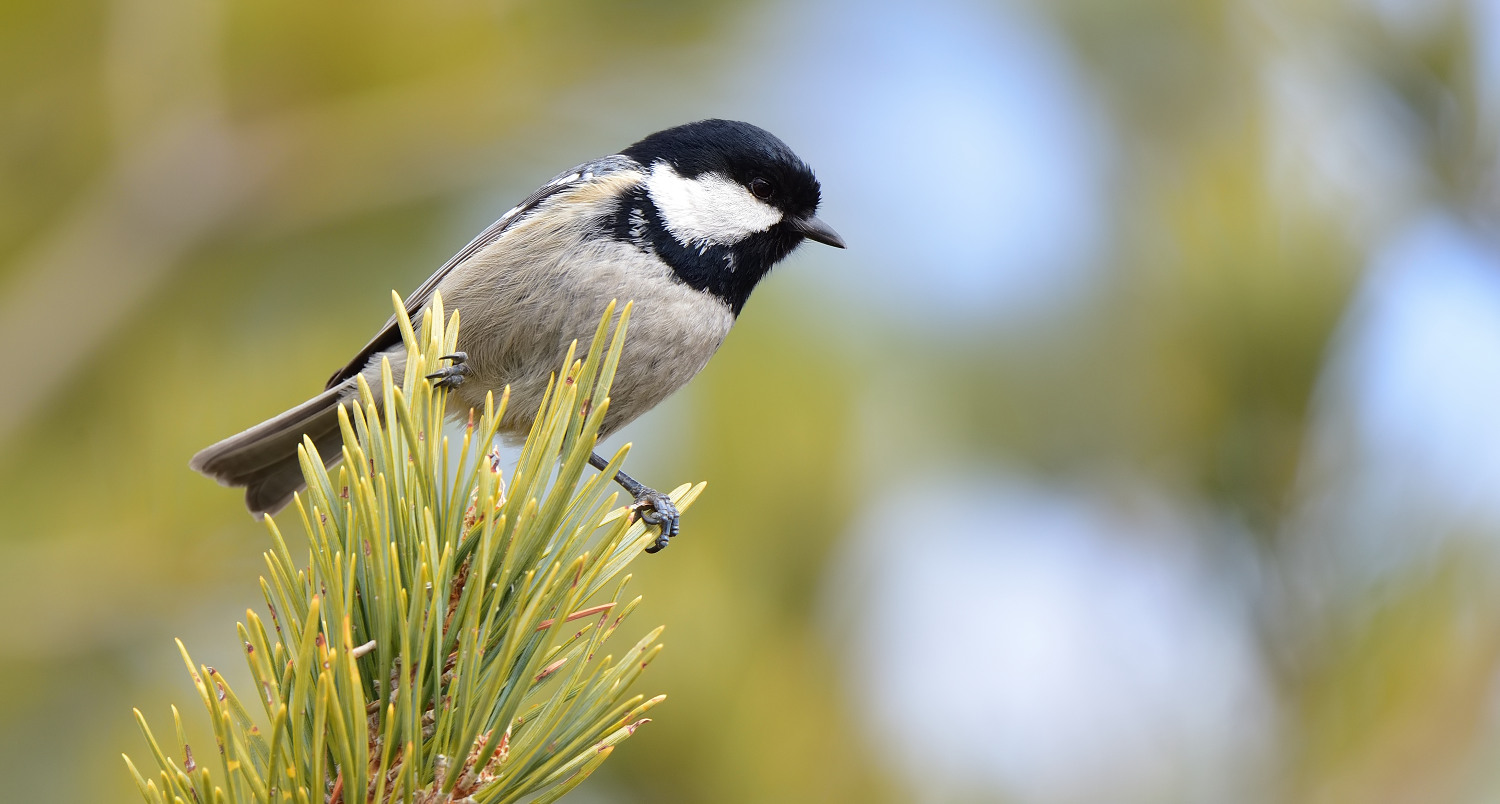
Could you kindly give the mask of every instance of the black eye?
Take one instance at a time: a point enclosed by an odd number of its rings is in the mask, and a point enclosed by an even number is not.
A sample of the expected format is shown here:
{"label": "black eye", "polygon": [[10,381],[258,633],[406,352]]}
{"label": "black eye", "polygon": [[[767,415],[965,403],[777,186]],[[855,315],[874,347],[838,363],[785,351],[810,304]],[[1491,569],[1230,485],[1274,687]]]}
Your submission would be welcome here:
{"label": "black eye", "polygon": [[765,200],[769,199],[773,193],[773,188],[769,181],[762,178],[755,178],[750,182],[749,187],[751,191],[758,199]]}

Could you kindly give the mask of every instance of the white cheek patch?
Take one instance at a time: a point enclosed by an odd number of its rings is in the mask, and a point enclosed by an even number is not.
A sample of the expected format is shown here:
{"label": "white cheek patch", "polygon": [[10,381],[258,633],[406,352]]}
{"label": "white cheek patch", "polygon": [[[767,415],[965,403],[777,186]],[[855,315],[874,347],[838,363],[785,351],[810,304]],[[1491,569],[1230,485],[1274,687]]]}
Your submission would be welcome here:
{"label": "white cheek patch", "polygon": [[765,231],[782,220],[782,212],[759,200],[745,188],[727,177],[713,173],[706,173],[694,178],[683,178],[667,163],[656,162],[647,181],[647,190],[669,231],[684,245],[731,245],[752,234]]}

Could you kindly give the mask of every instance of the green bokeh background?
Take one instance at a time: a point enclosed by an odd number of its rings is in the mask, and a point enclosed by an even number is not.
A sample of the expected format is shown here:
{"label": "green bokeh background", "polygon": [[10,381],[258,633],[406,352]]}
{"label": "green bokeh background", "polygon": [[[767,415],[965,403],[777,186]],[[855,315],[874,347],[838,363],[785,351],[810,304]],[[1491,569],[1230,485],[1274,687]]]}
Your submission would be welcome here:
{"label": "green bokeh background", "polygon": [[[0,772],[11,801],[129,801],[135,795],[117,755],[143,750],[129,708],[159,720],[194,697],[170,639],[183,637],[198,659],[243,677],[232,623],[258,602],[264,533],[230,493],[185,468],[195,449],[306,398],[387,316],[389,289],[407,292],[492,218],[556,171],[676,122],[712,115],[764,119],[816,166],[861,130],[836,92],[816,103],[777,103],[778,30],[796,25],[803,7],[765,3],[190,0],[0,0],[0,342],[7,346],[0,424]],[[1476,3],[1434,2],[1409,26],[1370,3],[1224,0],[1064,0],[996,5],[1058,41],[1107,122],[1109,234],[1082,298],[1020,328],[994,316],[901,310],[848,284],[884,281],[858,268],[882,243],[800,251],[760,289],[720,354],[690,387],[628,431],[632,473],[657,486],[710,481],[671,550],[638,562],[639,628],[664,622],[666,650],[641,685],[670,699],[579,794],[581,801],[684,802],[1066,800],[1023,790],[932,786],[900,770],[900,736],[873,728],[841,647],[833,578],[857,526],[932,467],[1008,468],[1048,484],[1147,487],[1213,516],[1193,537],[1256,572],[1297,561],[1323,534],[1300,519],[1313,404],[1336,331],[1383,231],[1425,207],[1492,222],[1496,127],[1475,63]],[[1246,594],[1276,704],[1275,734],[1247,801],[1485,801],[1500,795],[1492,705],[1500,642],[1495,563],[1475,547],[1496,534],[1481,530],[1337,595],[1268,581]],[[1378,92],[1402,124],[1419,188],[1362,218],[1319,199],[1319,178],[1277,175],[1273,79],[1320,96],[1332,57],[1345,79]],[[840,230],[861,209],[824,173],[828,220]],[[890,219],[864,226],[917,241],[927,235]],[[1189,784],[1131,800],[1196,800]],[[829,14],[857,16],[881,4],[842,3]],[[843,45],[879,54],[889,43],[875,38]]]}

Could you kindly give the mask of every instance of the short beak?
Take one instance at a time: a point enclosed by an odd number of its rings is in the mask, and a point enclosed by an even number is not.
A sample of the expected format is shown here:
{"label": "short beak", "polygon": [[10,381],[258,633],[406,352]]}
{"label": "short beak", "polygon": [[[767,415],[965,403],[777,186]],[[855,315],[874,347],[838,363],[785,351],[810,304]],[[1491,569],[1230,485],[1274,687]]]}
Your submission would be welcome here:
{"label": "short beak", "polygon": [[794,229],[808,239],[838,248],[845,248],[845,244],[841,237],[828,225],[814,216],[803,219],[795,219],[791,222]]}

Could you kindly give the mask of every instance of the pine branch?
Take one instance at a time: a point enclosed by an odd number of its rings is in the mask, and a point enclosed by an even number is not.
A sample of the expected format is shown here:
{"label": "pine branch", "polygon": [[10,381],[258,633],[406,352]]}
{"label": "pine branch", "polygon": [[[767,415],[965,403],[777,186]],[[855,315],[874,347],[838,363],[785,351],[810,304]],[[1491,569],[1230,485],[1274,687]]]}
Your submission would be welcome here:
{"label": "pine branch", "polygon": [[[582,478],[605,413],[631,310],[626,304],[610,337],[615,305],[606,310],[586,357],[567,354],[562,381],[550,387],[506,489],[492,445],[508,399],[487,399],[482,416],[472,412],[456,452],[443,432],[446,393],[424,378],[455,347],[460,316],[444,320],[441,297],[423,315],[420,340],[398,295],[394,300],[409,358],[400,387],[385,364],[379,401],[361,378],[358,403],[340,408],[344,460],[330,475],[309,439],[298,449],[308,489],[294,501],[307,538],[308,558],[300,570],[276,522],[266,517],[272,542],[262,583],[271,627],[252,610],[238,627],[263,718],[260,724],[214,668],[193,663],[181,641],[178,645],[213,727],[219,762],[188,747],[179,711],[173,706],[175,741],[169,754],[137,709],[136,717],[160,772],[150,779],[124,758],[147,802],[372,802],[504,804],[555,801],[594,771],[664,697],[625,696],[636,677],[660,650],[658,627],[616,658],[601,649],[641,598],[624,599],[622,571],[655,537],[617,502],[611,480],[629,448],[621,449],[599,476]],[[680,486],[670,495],[681,510],[690,505],[704,486]]]}

